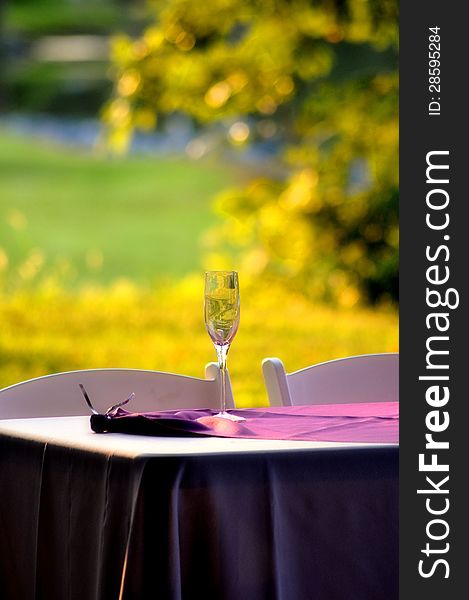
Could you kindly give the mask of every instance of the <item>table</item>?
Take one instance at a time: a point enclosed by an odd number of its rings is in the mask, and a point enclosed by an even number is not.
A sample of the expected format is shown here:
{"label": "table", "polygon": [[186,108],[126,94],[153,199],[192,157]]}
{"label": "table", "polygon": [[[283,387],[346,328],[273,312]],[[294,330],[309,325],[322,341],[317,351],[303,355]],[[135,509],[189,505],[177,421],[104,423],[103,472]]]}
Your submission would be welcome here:
{"label": "table", "polygon": [[86,599],[243,600],[390,600],[398,599],[398,445],[278,441],[212,438],[161,438],[91,433],[87,416],[0,421],[0,588],[3,598],[15,600],[42,598],[49,600]]}

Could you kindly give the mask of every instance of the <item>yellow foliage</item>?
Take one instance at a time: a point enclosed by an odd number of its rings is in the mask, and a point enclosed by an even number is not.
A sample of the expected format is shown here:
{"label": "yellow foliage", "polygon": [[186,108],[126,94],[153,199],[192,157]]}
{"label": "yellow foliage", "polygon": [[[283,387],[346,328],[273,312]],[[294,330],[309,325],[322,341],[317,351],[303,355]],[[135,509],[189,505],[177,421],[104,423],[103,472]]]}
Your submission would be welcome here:
{"label": "yellow foliage", "polygon": [[[64,291],[53,278],[33,289],[24,289],[8,294],[0,290],[0,387],[43,374],[76,369],[106,367],[126,367],[162,370],[203,377],[205,363],[215,360],[215,353],[203,323],[203,276],[191,276],[177,283],[167,283],[152,290],[141,288],[126,280],[121,280],[107,288],[85,287],[75,293]],[[313,304],[301,296],[241,271],[241,326],[230,351],[229,366],[236,401],[239,406],[267,405],[261,371],[261,359],[275,354],[283,359],[288,370],[292,371],[313,363],[343,356],[371,352],[397,351],[398,347],[397,314],[391,310],[349,309],[357,300],[357,292],[345,280],[341,298],[342,309],[336,310],[321,304]],[[262,255],[252,260],[262,260]]]}
{"label": "yellow foliage", "polygon": [[[259,2],[232,0],[148,0],[150,23],[135,40],[119,35],[112,43],[114,94],[103,115],[109,131],[108,141],[119,153],[126,149],[134,128],[150,129],[161,115],[182,112],[201,125],[218,121],[227,131],[227,140],[240,149],[270,139],[264,148],[275,153],[270,181],[259,180],[239,190],[224,192],[214,204],[224,220],[216,233],[205,238],[211,252],[205,264],[228,265],[234,253],[248,273],[284,280],[307,294],[347,307],[356,305],[359,300],[378,303],[391,297],[397,304],[398,154],[398,1],[345,0],[341,2],[298,0],[266,0]],[[202,157],[209,149],[198,136],[188,143],[186,152],[193,160]],[[336,272],[345,273],[333,283]]]}
{"label": "yellow foliage", "polygon": [[122,74],[117,84],[117,88],[119,95],[123,97],[127,97],[133,95],[137,90],[139,86],[141,81],[141,77],[139,73],[134,69],[130,69]]}
{"label": "yellow foliage", "polygon": [[204,97],[205,101],[210,107],[214,108],[218,108],[225,104],[232,92],[231,85],[226,81],[221,81],[213,85],[207,92]]}

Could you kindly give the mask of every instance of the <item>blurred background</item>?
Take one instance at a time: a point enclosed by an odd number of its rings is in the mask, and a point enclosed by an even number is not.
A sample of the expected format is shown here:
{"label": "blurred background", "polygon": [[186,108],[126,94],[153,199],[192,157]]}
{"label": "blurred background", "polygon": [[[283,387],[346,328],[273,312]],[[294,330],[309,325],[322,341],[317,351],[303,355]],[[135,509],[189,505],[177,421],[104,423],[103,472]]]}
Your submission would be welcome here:
{"label": "blurred background", "polygon": [[289,371],[339,356],[398,350],[398,145],[397,0],[205,0],[12,0],[0,4],[0,387],[50,372],[97,367],[147,368],[203,376],[203,367],[216,356],[203,324],[203,270],[225,268],[239,270],[242,299],[241,327],[230,351],[229,365],[236,402],[242,406],[267,404],[259,365],[264,356],[280,356]]}

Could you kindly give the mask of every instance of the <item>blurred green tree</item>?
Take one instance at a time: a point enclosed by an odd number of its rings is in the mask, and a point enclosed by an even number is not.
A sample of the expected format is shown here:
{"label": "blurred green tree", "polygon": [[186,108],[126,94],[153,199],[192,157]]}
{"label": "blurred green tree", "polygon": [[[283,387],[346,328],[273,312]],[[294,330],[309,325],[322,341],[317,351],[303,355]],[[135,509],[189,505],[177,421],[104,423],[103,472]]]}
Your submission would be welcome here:
{"label": "blurred green tree", "polygon": [[120,151],[126,147],[135,128],[153,129],[159,116],[182,111],[201,124],[219,121],[227,124],[229,141],[238,146],[268,140],[278,148],[278,172],[289,175],[257,179],[243,189],[229,190],[216,200],[216,208],[226,217],[224,225],[210,238],[216,252],[222,247],[242,250],[242,270],[254,276],[280,278],[313,296],[350,306],[361,300],[370,302],[397,301],[398,261],[398,94],[397,53],[398,31],[397,0],[148,0],[153,22],[136,40],[120,35],[113,42],[115,93],[103,112],[111,144]]}

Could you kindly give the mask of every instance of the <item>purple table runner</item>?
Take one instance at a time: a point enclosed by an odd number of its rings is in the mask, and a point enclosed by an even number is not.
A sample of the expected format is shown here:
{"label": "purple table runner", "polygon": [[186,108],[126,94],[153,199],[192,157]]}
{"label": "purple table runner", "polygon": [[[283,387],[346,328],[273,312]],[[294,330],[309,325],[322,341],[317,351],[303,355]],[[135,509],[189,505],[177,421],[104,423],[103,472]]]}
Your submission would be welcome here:
{"label": "purple table runner", "polygon": [[214,416],[216,411],[209,409],[194,409],[140,413],[135,413],[119,408],[108,415],[91,415],[91,428],[98,433],[110,432],[162,436],[212,436],[232,438],[254,438],[274,440],[317,441],[371,443],[397,443],[399,430],[399,402],[368,403],[257,408],[253,409],[239,409],[228,411],[234,414],[246,418],[241,422],[235,422]]}

